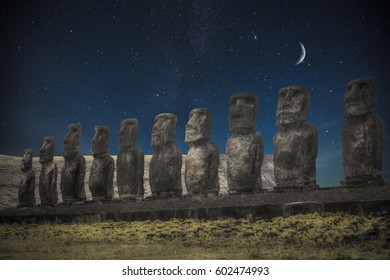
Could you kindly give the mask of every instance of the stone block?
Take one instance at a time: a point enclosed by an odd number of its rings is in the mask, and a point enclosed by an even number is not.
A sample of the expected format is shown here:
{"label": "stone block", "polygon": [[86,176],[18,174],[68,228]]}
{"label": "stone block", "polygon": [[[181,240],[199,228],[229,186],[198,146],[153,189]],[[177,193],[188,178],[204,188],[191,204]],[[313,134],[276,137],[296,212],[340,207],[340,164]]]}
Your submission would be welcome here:
{"label": "stone block", "polygon": [[117,221],[119,220],[118,217],[118,213],[116,212],[106,212],[105,215],[105,220]]}
{"label": "stone block", "polygon": [[191,217],[191,209],[175,209],[174,217],[178,219],[187,219]]}
{"label": "stone block", "polygon": [[360,214],[364,212],[365,201],[338,201],[336,202],[328,202],[324,203],[324,212],[333,212],[331,213],[343,212],[353,214]]}
{"label": "stone block", "polygon": [[283,216],[284,217],[288,217],[294,215],[301,214],[318,213],[322,213],[324,209],[324,207],[323,203],[317,202],[294,202],[290,203],[287,203],[282,206]]}
{"label": "stone block", "polygon": [[158,210],[154,211],[154,218],[159,220],[166,221],[174,218],[175,216],[175,211],[170,209],[161,209],[163,210]]}
{"label": "stone block", "polygon": [[371,201],[366,201],[365,206],[365,212],[369,214],[382,215],[390,215],[390,200],[375,200]]}
{"label": "stone block", "polygon": [[264,205],[258,205],[253,207],[253,214],[252,214],[254,219],[271,219],[275,217],[282,216],[283,216],[282,206],[275,204],[266,204]]}
{"label": "stone block", "polygon": [[216,220],[220,218],[221,216],[221,208],[219,207],[213,207],[211,208],[206,208],[205,219],[212,220]]}
{"label": "stone block", "polygon": [[227,207],[222,207],[220,208],[221,214],[221,218],[238,218],[236,219],[242,218],[246,218],[250,217],[253,213],[253,207],[251,206],[229,206]]}

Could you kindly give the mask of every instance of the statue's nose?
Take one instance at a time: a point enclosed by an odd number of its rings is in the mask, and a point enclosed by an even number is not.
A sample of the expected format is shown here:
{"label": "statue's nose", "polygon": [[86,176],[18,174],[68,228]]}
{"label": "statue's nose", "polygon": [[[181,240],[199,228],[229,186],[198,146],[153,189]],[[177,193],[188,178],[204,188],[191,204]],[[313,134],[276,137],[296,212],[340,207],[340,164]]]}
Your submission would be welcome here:
{"label": "statue's nose", "polygon": [[353,85],[350,90],[348,94],[348,96],[347,100],[350,101],[358,101],[359,99],[359,94],[357,86]]}

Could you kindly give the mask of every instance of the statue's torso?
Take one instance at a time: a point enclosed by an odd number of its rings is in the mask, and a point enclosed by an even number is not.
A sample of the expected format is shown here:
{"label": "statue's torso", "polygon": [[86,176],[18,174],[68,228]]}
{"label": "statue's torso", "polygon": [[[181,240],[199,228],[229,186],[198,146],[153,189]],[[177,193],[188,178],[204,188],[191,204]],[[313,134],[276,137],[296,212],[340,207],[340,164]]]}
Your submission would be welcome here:
{"label": "statue's torso", "polygon": [[298,183],[311,182],[315,183],[316,179],[316,167],[315,163],[317,154],[317,148],[318,142],[316,129],[311,124],[305,124],[304,126],[294,129],[294,128],[285,131],[279,130],[275,136],[274,141],[274,171],[276,183],[282,184],[284,182],[291,184]]}
{"label": "statue's torso", "polygon": [[263,143],[261,135],[258,132],[247,135],[233,135],[228,140],[226,148],[227,171],[229,190],[240,189],[254,190],[261,187],[261,166],[263,159]]}
{"label": "statue's torso", "polygon": [[57,167],[55,163],[51,162],[50,164],[46,165],[42,165],[42,168],[40,173],[39,182],[39,190],[41,201],[42,204],[49,203],[57,203],[58,199],[57,194]]}
{"label": "statue's torso", "polygon": [[181,152],[176,148],[172,148],[174,149],[169,149],[158,151],[153,155],[150,164],[150,181],[152,193],[160,193],[181,192],[181,167],[182,157]]}
{"label": "statue's torso", "polygon": [[200,146],[190,147],[186,159],[185,175],[185,179],[186,187],[189,192],[197,193],[199,192],[210,191],[219,192],[218,174],[219,158],[219,154],[217,146],[211,141],[204,145]]}
{"label": "statue's torso", "polygon": [[31,207],[35,205],[35,172],[31,169],[26,172],[24,172],[20,181],[18,194],[18,198],[20,206],[29,206]]}
{"label": "statue's torso", "polygon": [[65,159],[64,167],[61,172],[61,190],[63,199],[80,199],[85,198],[84,189],[84,185],[85,167],[86,163],[84,158],[81,154],[80,156],[73,159]]}
{"label": "statue's torso", "polygon": [[382,157],[384,137],[384,126],[382,121],[374,115],[372,115],[367,118],[357,119],[353,121],[348,121],[343,130],[343,152],[345,177],[361,176],[380,176],[382,167]]}
{"label": "statue's torso", "polygon": [[143,194],[143,190],[139,190],[141,184],[143,185],[143,168],[144,170],[143,161],[143,154],[138,148],[134,147],[124,151],[120,151],[117,158],[117,182],[119,195],[139,195]]}
{"label": "statue's torso", "polygon": [[112,198],[113,194],[113,175],[112,175],[114,168],[114,161],[112,157],[107,155],[100,157],[95,157],[93,161],[90,173],[89,183],[89,187],[92,193],[92,197],[107,198]]}

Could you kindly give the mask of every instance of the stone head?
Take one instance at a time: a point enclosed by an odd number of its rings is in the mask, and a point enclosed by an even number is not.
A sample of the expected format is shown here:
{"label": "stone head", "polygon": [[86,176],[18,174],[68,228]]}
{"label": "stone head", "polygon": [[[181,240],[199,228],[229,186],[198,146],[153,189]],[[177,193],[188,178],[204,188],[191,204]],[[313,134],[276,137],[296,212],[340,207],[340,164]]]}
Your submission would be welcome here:
{"label": "stone head", "polygon": [[356,79],[349,82],[346,87],[344,98],[344,113],[346,117],[364,115],[373,112],[376,101],[375,85],[373,81],[365,78]]}
{"label": "stone head", "polygon": [[21,166],[21,170],[24,171],[30,170],[32,167],[32,149],[25,149],[24,152],[24,154],[22,158]]}
{"label": "stone head", "polygon": [[138,133],[138,120],[134,118],[129,118],[131,119],[126,119],[121,122],[121,126],[119,132],[118,141],[118,145],[120,149],[125,149],[130,148],[136,145]]}
{"label": "stone head", "polygon": [[39,150],[39,154],[40,154],[39,158],[39,162],[42,163],[46,162],[51,161],[53,160],[54,150],[54,144],[55,138],[51,136],[46,136],[48,137],[44,137],[42,146],[41,147]]}
{"label": "stone head", "polygon": [[176,128],[177,119],[176,115],[169,113],[162,113],[164,114],[160,114],[155,117],[154,122],[152,129],[152,138],[151,145],[154,147],[156,147],[175,142],[174,141],[174,137]]}
{"label": "stone head", "polygon": [[306,120],[306,114],[310,107],[310,96],[308,92],[304,87],[300,86],[290,86],[280,89],[276,115],[276,122],[278,126],[282,126],[299,122]]}
{"label": "stone head", "polygon": [[109,127],[105,126],[95,126],[94,131],[94,135],[91,142],[92,144],[92,154],[94,155],[98,155],[103,154],[108,152],[109,141],[110,137],[110,131]]}
{"label": "stone head", "polygon": [[79,152],[79,148],[81,133],[82,129],[81,128],[81,124],[77,123],[73,124],[70,124],[67,129],[67,133],[63,140],[64,144],[63,149],[63,156],[66,157],[73,154],[77,152]]}
{"label": "stone head", "polygon": [[258,96],[252,93],[243,92],[234,94],[230,99],[229,122],[229,130],[234,133],[249,133],[255,130],[255,121],[258,110]]}
{"label": "stone head", "polygon": [[208,139],[210,138],[212,121],[212,117],[209,111],[205,108],[196,108],[191,111],[189,115],[189,119],[185,127],[186,128],[185,137],[185,142],[188,143],[195,142],[201,140]]}

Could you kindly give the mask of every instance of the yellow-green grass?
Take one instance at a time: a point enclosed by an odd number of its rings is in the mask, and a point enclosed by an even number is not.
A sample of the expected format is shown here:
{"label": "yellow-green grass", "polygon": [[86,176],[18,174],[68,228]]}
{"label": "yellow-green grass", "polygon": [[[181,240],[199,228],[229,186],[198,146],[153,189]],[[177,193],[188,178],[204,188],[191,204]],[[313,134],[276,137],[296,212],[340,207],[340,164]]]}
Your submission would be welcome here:
{"label": "yellow-green grass", "polygon": [[8,225],[4,224],[0,226],[0,259],[390,259],[390,218],[341,214],[310,214],[293,216],[288,218],[279,217],[268,221],[253,221],[249,219],[229,219],[213,221],[195,220],[184,220],[129,222],[107,222],[88,224],[50,224]]}

